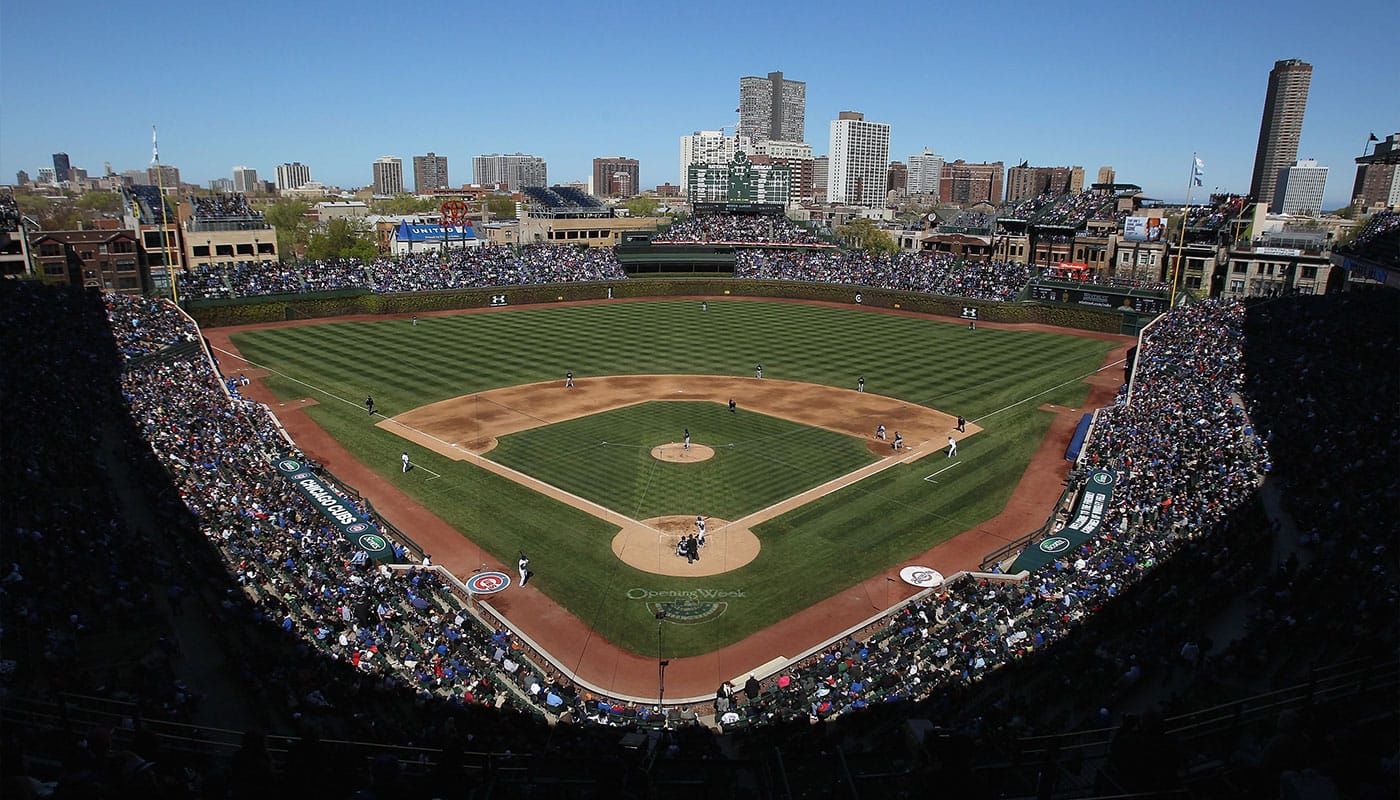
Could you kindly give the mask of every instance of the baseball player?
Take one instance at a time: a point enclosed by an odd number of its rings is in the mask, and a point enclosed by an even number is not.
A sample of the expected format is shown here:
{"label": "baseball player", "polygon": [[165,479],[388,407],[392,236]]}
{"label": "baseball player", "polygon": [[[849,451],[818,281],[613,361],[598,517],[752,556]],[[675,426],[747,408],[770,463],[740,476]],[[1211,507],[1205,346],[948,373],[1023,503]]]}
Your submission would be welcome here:
{"label": "baseball player", "polygon": [[956,422],[956,428],[958,432],[965,432],[965,427],[966,421],[964,416],[958,415]]}
{"label": "baseball player", "polygon": [[886,427],[882,424],[878,424],[876,432],[876,438],[882,441],[886,440]]}
{"label": "baseball player", "polygon": [[902,435],[896,430],[892,444],[892,449],[899,452],[903,447],[903,442]]}
{"label": "baseball player", "polygon": [[865,388],[865,380],[862,374],[858,378],[857,384],[858,392],[863,393]]}
{"label": "baseball player", "polygon": [[708,307],[707,301],[702,301],[702,312],[703,312],[707,311]]}
{"label": "baseball player", "polygon": [[688,428],[684,428],[684,432],[683,445],[683,449],[688,450],[690,447],[690,434]]}
{"label": "baseball player", "polygon": [[521,586],[525,586],[531,574],[529,570],[529,560],[522,551],[518,561],[518,569]]}
{"label": "baseball player", "polygon": [[375,405],[372,396],[368,395],[367,396],[364,403],[367,409],[368,414],[372,416],[375,412],[374,405]]}
{"label": "baseball player", "polygon": [[412,325],[413,327],[417,327],[418,321],[417,315],[416,314],[412,316]]}
{"label": "baseball player", "polygon": [[566,371],[566,379],[565,388],[574,388],[574,382],[573,375],[571,371]]}
{"label": "baseball player", "polygon": [[736,401],[731,397],[728,402],[729,412],[730,410],[731,414],[736,413]]}
{"label": "baseball player", "polygon": [[957,452],[957,440],[950,434],[948,437],[948,452],[947,457],[951,458],[955,456]]}
{"label": "baseball player", "polygon": [[410,469],[411,464],[409,454],[405,451],[401,453],[402,472],[407,473]]}
{"label": "baseball player", "polygon": [[755,374],[756,379],[762,379],[763,375],[763,368],[761,363],[756,365]]}
{"label": "baseball player", "polygon": [[702,516],[697,516],[696,523],[698,531],[697,537],[698,539],[698,545],[702,547],[705,546],[706,534],[706,522]]}

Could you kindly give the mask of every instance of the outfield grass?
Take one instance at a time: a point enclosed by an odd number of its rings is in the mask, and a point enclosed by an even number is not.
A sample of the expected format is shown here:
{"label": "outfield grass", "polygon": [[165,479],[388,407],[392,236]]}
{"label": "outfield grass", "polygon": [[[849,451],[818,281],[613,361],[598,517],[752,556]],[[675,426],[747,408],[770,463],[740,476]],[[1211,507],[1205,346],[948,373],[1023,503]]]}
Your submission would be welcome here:
{"label": "outfield grass", "polygon": [[[654,401],[504,436],[487,457],[639,521],[665,515],[700,515],[733,521],[877,460],[861,439],[749,411],[731,414],[724,405],[712,402]],[[651,447],[681,440],[684,429],[690,429],[693,442],[714,448],[715,457],[699,463],[666,463],[651,456]]]}
{"label": "outfield grass", "polygon": [[[267,383],[283,399],[311,396],[320,402],[306,413],[359,458],[504,563],[513,563],[520,549],[529,551],[539,588],[618,645],[649,655],[655,646],[654,621],[644,602],[627,599],[628,590],[712,589],[744,592],[721,617],[703,625],[675,626],[666,633],[667,655],[682,656],[705,652],[733,642],[989,518],[1001,510],[1053,417],[1036,409],[1042,402],[1077,407],[1088,388],[1076,379],[1097,369],[1112,343],[1075,336],[988,329],[847,308],[715,299],[703,313],[698,301],[625,302],[562,308],[543,307],[418,319],[331,323],[236,334],[235,341],[246,358],[277,371]],[[986,429],[959,445],[960,465],[931,484],[922,478],[942,464],[933,459],[891,469],[758,527],[762,554],[743,569],[707,579],[668,578],[638,571],[617,561],[608,545],[617,528],[485,471],[426,451],[413,452],[415,462],[444,477],[430,481],[425,471],[402,474],[397,460],[405,440],[372,425],[360,404],[369,392],[388,416],[435,401],[492,388],[575,376],[668,373],[750,376],[759,361],[769,377],[854,388],[856,375],[865,375],[867,390],[963,415]],[[871,597],[872,612],[885,598]]]}

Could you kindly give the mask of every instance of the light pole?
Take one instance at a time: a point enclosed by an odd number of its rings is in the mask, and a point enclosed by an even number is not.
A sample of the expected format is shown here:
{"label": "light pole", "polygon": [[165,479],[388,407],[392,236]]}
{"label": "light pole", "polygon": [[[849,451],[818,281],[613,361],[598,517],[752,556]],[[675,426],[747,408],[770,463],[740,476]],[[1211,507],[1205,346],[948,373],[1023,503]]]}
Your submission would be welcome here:
{"label": "light pole", "polygon": [[658,709],[662,715],[664,728],[666,724],[666,719],[664,705],[664,671],[669,662],[663,658],[664,627],[666,615],[665,610],[657,610],[654,615],[658,623]]}

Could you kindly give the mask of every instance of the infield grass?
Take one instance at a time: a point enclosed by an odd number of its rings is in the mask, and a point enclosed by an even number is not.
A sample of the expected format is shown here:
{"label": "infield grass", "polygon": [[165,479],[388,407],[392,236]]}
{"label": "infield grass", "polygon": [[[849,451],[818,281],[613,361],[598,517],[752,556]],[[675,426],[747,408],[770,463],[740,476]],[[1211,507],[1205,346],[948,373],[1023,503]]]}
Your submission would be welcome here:
{"label": "infield grass", "polygon": [[[999,514],[1053,418],[1040,404],[1078,407],[1088,389],[1079,379],[1097,369],[1113,343],[1087,337],[983,328],[972,332],[960,323],[796,303],[711,299],[703,313],[699,301],[624,302],[561,308],[538,307],[407,320],[340,322],[239,333],[233,337],[245,358],[276,371],[266,382],[281,399],[316,398],[306,412],[353,454],[506,565],[527,550],[537,577],[531,582],[612,642],[638,653],[655,652],[655,622],[645,602],[628,599],[628,592],[706,589],[742,592],[721,616],[699,626],[667,626],[666,656],[695,655],[727,645]],[[684,579],[643,573],[616,560],[609,547],[616,527],[474,466],[411,447],[411,456],[424,470],[401,474],[398,457],[405,440],[373,425],[361,404],[368,393],[387,416],[469,392],[577,375],[681,373],[750,376],[759,362],[768,377],[854,388],[856,376],[864,374],[868,391],[963,415],[986,430],[959,443],[959,466],[930,483],[922,478],[948,462],[935,456],[881,473],[759,526],[760,557],[739,570],[710,578]],[[734,477],[705,488],[741,508],[751,502],[751,481]],[[678,440],[674,419],[656,423],[663,442]],[[623,464],[611,479],[625,484],[636,468]],[[877,590],[870,600],[873,613],[886,603]],[[632,443],[646,444],[639,421]],[[586,469],[600,468],[591,456]]]}

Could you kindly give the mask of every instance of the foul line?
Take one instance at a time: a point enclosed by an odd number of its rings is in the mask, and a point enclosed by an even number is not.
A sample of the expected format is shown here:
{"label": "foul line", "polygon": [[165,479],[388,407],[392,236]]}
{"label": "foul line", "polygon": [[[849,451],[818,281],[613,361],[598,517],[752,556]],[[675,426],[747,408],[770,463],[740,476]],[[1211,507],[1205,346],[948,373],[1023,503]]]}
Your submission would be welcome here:
{"label": "foul line", "polygon": [[1125,363],[1126,359],[1121,359],[1105,365],[1091,372],[1066,381],[1029,396],[1021,400],[970,421],[977,423],[1010,409],[1016,407],[1040,396],[1072,383],[1079,382],[1110,368]]}
{"label": "foul line", "polygon": [[937,483],[936,481],[931,481],[930,479],[957,466],[962,462],[959,460],[948,466],[929,475],[924,477],[923,480],[928,482]]}

